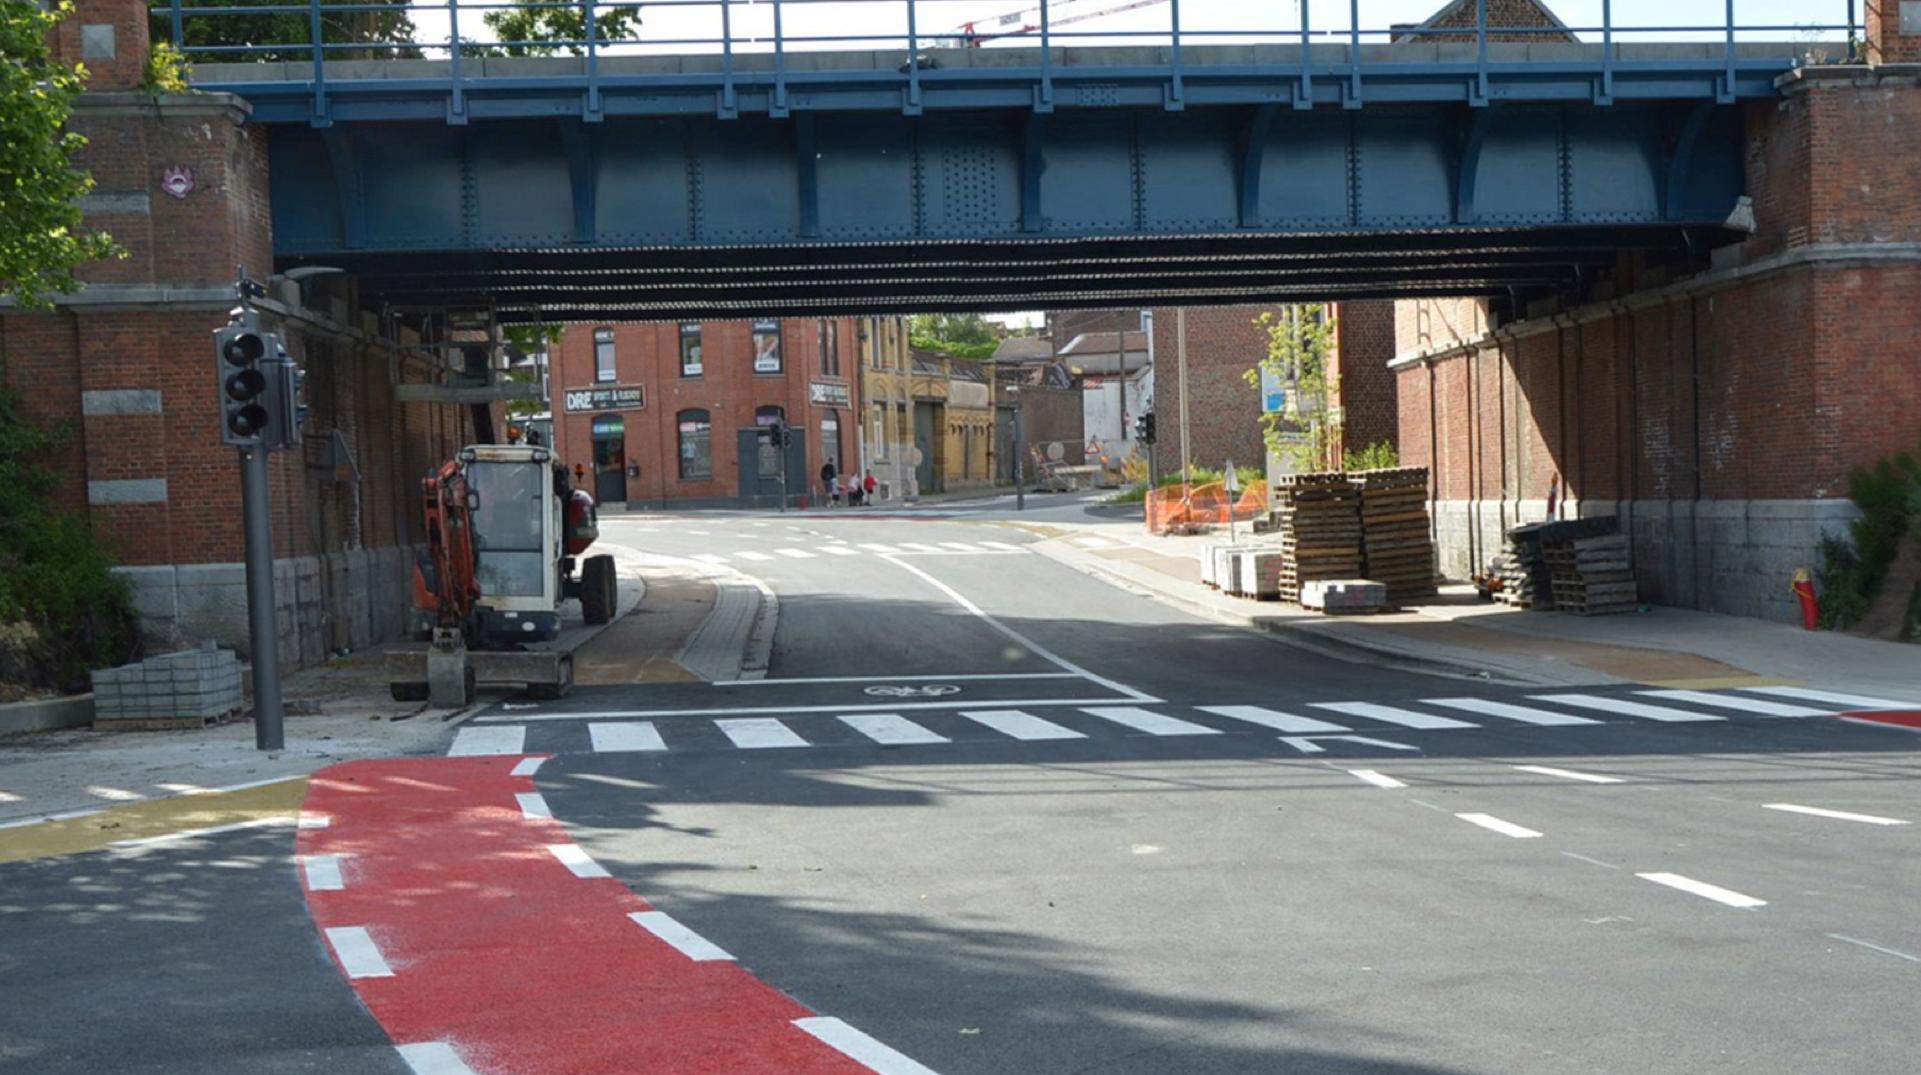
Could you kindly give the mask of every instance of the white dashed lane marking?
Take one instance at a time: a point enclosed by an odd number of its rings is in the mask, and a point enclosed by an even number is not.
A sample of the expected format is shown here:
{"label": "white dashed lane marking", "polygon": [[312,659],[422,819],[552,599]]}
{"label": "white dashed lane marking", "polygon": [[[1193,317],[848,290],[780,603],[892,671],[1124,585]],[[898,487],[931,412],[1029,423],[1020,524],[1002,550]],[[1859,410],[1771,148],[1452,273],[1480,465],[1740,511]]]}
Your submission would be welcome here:
{"label": "white dashed lane marking", "polygon": [[1469,823],[1512,838],[1525,839],[1542,837],[1542,833],[1484,813],[1455,813],[1455,817]]}
{"label": "white dashed lane marking", "polygon": [[1886,826],[1901,826],[1911,824],[1908,821],[1894,818],[1787,803],[1764,804],[1764,808],[1774,810],[1830,819]]}
{"label": "white dashed lane marking", "polygon": [[1536,765],[1517,765],[1512,767],[1519,771],[1577,781],[1599,784],[1612,784],[1624,782],[1621,778],[1610,776]]}
{"label": "white dashed lane marking", "polygon": [[366,928],[355,926],[351,927],[332,927],[325,930],[325,935],[348,977],[353,979],[394,977],[394,973]]}
{"label": "white dashed lane marking", "polygon": [[1692,894],[1736,908],[1751,909],[1765,906],[1767,901],[1746,895],[1735,891],[1668,872],[1637,873],[1636,876],[1654,883]]}
{"label": "white dashed lane marking", "polygon": [[735,957],[689,929],[663,912],[630,912],[630,919],[694,961],[731,961]]}

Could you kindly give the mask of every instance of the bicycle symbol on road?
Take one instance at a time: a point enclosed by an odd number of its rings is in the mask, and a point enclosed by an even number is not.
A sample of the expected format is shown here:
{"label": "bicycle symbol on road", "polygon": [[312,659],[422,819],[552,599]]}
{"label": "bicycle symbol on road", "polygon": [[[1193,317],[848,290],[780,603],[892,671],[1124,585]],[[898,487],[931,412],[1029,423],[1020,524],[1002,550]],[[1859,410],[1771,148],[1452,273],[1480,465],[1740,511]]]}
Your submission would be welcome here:
{"label": "bicycle symbol on road", "polygon": [[865,693],[870,696],[896,698],[929,697],[938,697],[957,693],[961,690],[960,686],[949,684],[931,684],[923,686],[897,685],[879,685],[865,688]]}

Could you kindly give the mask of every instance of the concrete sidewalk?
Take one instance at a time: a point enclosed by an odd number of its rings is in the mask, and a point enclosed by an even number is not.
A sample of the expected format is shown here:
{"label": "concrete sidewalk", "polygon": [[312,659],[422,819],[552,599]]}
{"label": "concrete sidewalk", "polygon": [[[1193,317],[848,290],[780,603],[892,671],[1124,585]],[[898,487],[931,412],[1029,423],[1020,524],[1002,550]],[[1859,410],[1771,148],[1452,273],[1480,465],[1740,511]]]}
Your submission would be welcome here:
{"label": "concrete sidewalk", "polygon": [[1198,549],[1227,535],[1161,536],[1147,534],[1138,518],[1088,504],[1079,510],[991,520],[1048,537],[1037,549],[1084,572],[1223,622],[1269,631],[1285,642],[1345,659],[1482,680],[1552,687],[1636,683],[1685,688],[1794,683],[1921,704],[1921,646],[1867,640],[1746,618],[1657,606],[1644,613],[1591,617],[1519,610],[1479,600],[1468,585],[1448,587],[1433,601],[1393,613],[1356,617],[1330,617],[1291,605],[1225,596],[1199,582]]}

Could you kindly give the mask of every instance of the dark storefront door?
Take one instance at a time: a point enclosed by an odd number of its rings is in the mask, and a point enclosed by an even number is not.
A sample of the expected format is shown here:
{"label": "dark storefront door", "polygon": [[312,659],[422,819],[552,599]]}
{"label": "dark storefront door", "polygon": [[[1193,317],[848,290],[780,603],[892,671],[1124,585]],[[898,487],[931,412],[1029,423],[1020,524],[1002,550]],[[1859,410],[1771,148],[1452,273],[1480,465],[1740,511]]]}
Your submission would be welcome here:
{"label": "dark storefront door", "polygon": [[919,491],[924,494],[941,492],[936,479],[936,440],[941,431],[936,428],[941,416],[933,403],[917,402],[915,406],[914,429],[914,442],[919,455],[916,467],[916,480]]}
{"label": "dark storefront door", "polygon": [[617,416],[604,416],[593,419],[592,430],[594,485],[593,493],[597,502],[601,504],[623,502],[627,499],[624,436],[624,420]]}

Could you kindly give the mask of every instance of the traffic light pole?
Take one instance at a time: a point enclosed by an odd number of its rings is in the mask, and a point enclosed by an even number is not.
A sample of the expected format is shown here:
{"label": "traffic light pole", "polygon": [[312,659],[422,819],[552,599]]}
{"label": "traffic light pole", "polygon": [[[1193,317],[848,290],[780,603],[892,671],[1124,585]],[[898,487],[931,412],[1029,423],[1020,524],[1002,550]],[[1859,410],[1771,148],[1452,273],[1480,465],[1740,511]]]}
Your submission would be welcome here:
{"label": "traffic light pole", "polygon": [[259,750],[276,751],[284,748],[284,712],[278,663],[278,636],[274,594],[273,559],[269,510],[270,491],[267,447],[257,446],[239,449],[245,545],[245,566],[253,682],[256,745]]}

